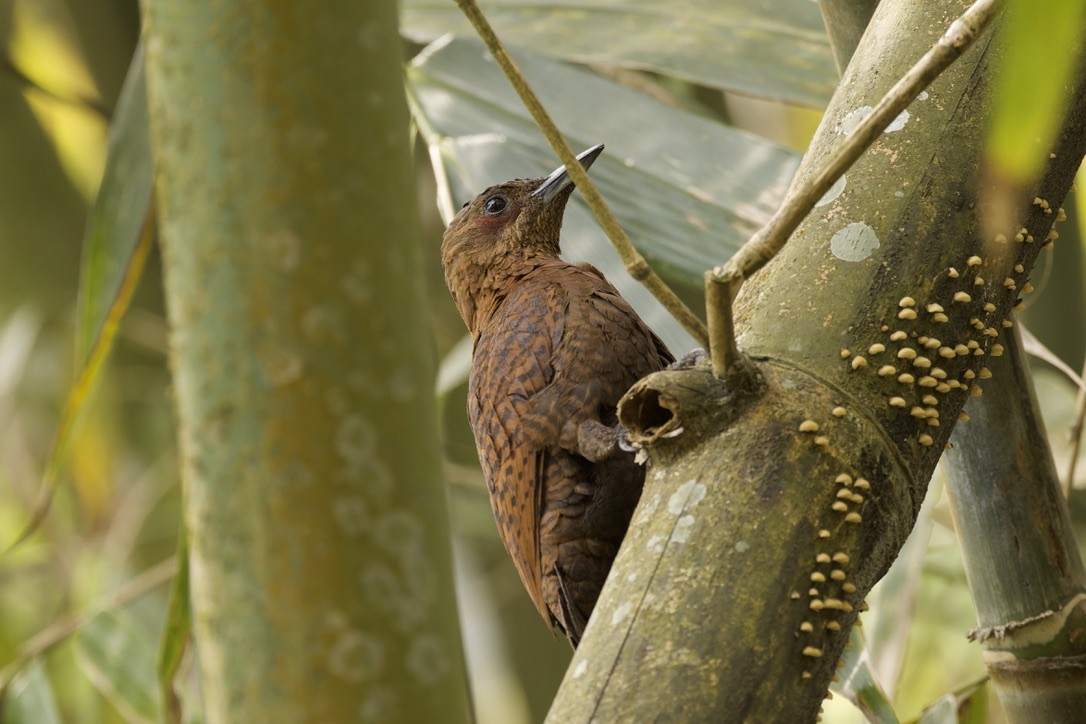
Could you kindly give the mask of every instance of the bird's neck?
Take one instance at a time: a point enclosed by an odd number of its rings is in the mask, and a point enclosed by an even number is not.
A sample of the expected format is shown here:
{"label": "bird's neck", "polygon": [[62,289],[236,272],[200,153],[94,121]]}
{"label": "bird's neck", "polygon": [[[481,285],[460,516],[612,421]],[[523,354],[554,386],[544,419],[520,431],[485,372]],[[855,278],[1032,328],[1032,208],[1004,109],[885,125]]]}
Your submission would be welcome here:
{"label": "bird's neck", "polygon": [[481,333],[494,318],[509,293],[540,267],[559,261],[556,256],[533,254],[503,259],[502,263],[482,268],[477,267],[468,272],[466,282],[461,288],[462,292],[456,296],[457,305],[474,339],[478,339]]}

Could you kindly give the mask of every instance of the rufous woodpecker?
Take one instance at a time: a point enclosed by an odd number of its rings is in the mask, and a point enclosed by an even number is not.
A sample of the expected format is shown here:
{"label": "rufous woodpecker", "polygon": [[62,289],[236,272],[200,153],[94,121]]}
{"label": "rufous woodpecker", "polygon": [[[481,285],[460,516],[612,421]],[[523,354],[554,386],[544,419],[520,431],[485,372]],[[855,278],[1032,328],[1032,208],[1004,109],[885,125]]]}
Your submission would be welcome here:
{"label": "rufous woodpecker", "polygon": [[[574,187],[564,167],[543,178],[514,180],[488,188],[462,207],[445,232],[441,249],[447,285],[474,341],[467,408],[499,533],[534,604],[552,630],[558,626],[576,647],[624,536],[643,487],[644,471],[620,445],[615,405],[635,381],[672,363],[672,354],[598,270],[586,263],[573,264],[560,259],[559,235],[566,204]],[[577,156],[587,170],[603,150],[602,143]]]}

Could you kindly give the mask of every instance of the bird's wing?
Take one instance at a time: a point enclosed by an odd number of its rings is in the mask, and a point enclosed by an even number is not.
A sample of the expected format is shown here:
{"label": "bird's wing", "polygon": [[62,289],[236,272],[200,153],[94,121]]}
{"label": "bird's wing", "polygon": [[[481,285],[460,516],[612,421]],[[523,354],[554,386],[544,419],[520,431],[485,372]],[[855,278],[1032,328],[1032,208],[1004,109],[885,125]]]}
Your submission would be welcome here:
{"label": "bird's wing", "polygon": [[563,305],[561,288],[549,286],[535,289],[535,294],[516,294],[506,302],[511,312],[480,336],[476,343],[469,386],[469,414],[500,535],[530,596],[543,618],[553,627],[555,621],[543,598],[539,537],[539,526],[546,448],[558,435],[554,420],[532,407],[530,400],[552,383],[554,373],[551,360],[555,336],[560,340],[565,320],[557,313]]}

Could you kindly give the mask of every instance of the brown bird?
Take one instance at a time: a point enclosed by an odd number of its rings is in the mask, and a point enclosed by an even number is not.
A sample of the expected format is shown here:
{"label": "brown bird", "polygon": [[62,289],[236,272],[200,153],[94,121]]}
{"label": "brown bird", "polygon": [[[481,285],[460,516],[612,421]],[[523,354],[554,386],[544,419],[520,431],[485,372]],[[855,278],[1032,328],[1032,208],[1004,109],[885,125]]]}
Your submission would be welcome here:
{"label": "brown bird", "polygon": [[[444,233],[442,256],[447,284],[474,341],[468,398],[468,412],[500,535],[532,600],[552,631],[556,624],[576,647],[605,581],[643,487],[644,471],[619,444],[616,403],[635,381],[670,364],[672,354],[597,269],[588,264],[570,264],[559,257],[560,226],[573,185],[563,167],[545,178],[515,180],[488,188],[461,209]],[[577,157],[587,170],[603,149],[602,143]]]}

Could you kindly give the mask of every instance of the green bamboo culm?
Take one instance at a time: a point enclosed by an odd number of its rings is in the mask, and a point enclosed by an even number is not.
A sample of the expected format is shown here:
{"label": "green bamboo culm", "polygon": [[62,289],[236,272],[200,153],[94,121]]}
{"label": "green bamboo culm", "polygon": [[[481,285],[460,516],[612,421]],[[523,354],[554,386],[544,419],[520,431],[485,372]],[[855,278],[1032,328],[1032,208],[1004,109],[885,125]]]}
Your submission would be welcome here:
{"label": "green bamboo culm", "polygon": [[469,710],[452,582],[448,525],[432,391],[435,368],[420,277],[419,234],[395,1],[299,4],[261,1],[144,0],[146,55],[176,398],[179,418],[194,627],[207,721],[467,721]]}

